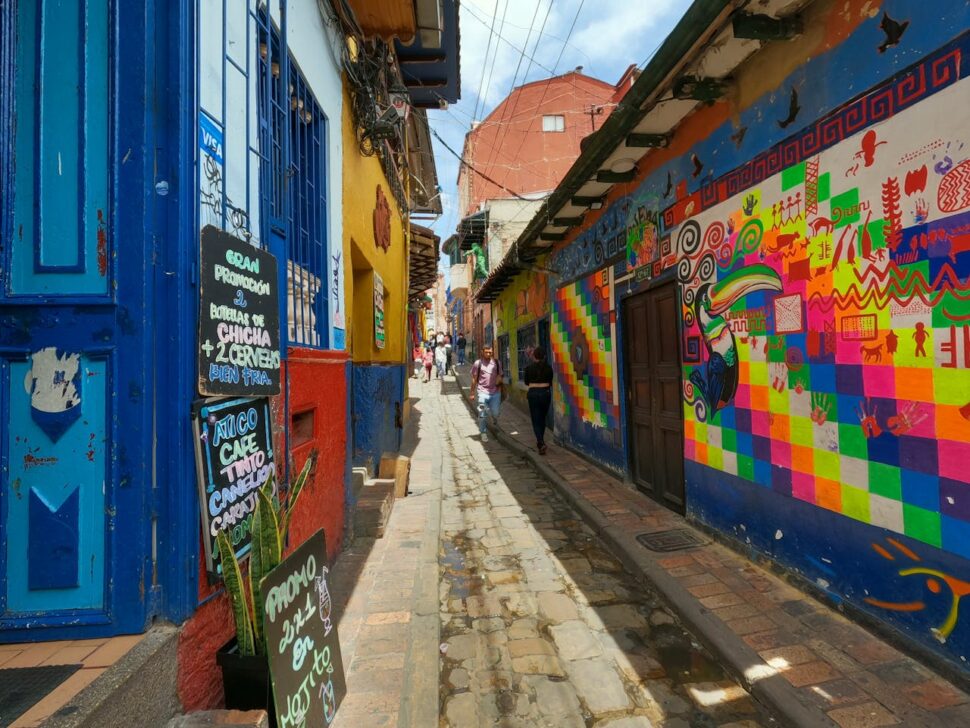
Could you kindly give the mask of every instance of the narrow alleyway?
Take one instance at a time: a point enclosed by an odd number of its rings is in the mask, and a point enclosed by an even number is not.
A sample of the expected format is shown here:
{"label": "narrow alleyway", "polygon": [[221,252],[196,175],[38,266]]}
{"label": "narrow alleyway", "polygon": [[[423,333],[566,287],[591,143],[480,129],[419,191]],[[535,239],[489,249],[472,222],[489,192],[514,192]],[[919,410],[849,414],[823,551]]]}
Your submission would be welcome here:
{"label": "narrow alleyway", "polygon": [[[537,726],[635,728],[654,726],[773,726],[772,721],[676,623],[654,595],[639,585],[530,465],[495,442],[484,444],[452,377],[413,386],[416,403],[413,425],[411,495],[397,502],[384,539],[359,541],[338,561],[335,583],[347,602],[340,628],[349,692],[336,720],[338,726],[430,726],[437,711],[442,728]],[[432,589],[437,586],[440,624],[432,624]]]}
{"label": "narrow alleyway", "polygon": [[455,383],[449,377],[430,397],[445,415],[445,449],[453,477],[443,482],[441,565],[442,642],[445,647],[441,666],[442,726],[529,726],[638,728],[653,725],[677,726],[752,725],[769,724],[746,693],[682,630],[654,595],[640,587],[531,465],[493,441],[483,446]]}

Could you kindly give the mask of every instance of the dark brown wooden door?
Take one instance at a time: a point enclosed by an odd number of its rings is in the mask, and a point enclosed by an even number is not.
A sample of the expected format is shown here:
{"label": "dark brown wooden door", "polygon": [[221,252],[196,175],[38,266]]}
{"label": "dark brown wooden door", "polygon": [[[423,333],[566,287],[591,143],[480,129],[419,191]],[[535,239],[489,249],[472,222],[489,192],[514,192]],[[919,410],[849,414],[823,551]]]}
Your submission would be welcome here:
{"label": "dark brown wooden door", "polygon": [[679,350],[679,313],[676,284],[672,282],[626,300],[623,309],[626,384],[632,476],[637,486],[650,496],[673,510],[683,513],[685,506],[683,472],[683,416],[681,369]]}

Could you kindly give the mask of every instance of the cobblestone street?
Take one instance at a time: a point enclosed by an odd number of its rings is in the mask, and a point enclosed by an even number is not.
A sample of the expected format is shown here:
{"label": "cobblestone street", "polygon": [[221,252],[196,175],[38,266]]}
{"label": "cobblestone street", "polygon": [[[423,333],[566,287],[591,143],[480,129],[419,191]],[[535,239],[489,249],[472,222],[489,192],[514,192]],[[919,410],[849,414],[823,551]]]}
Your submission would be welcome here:
{"label": "cobblestone street", "polygon": [[[562,494],[528,459],[499,440],[528,440],[524,416],[508,404],[501,417],[503,435],[484,443],[454,378],[424,384],[412,380],[412,410],[402,450],[412,458],[409,496],[396,501],[382,538],[357,538],[334,567],[340,638],[349,689],[334,725],[338,728],[429,728],[523,727],[604,728],[818,725],[864,728],[887,725],[944,726],[965,724],[966,696],[889,645],[719,545],[713,544],[658,560],[717,624],[718,645],[761,693],[758,702],[727,674],[727,662],[713,659],[644,580],[628,572]],[[670,528],[678,517],[592,473],[553,446],[548,459],[582,487],[613,489],[614,495],[591,494],[623,529]]]}
{"label": "cobblestone street", "polygon": [[693,642],[651,593],[639,586],[532,467],[493,441],[484,446],[451,378],[442,385],[426,385],[421,394],[442,409],[446,423],[444,448],[452,477],[443,483],[440,596],[442,627],[441,697],[443,726],[531,726],[636,728],[652,726],[768,725],[750,698]]}

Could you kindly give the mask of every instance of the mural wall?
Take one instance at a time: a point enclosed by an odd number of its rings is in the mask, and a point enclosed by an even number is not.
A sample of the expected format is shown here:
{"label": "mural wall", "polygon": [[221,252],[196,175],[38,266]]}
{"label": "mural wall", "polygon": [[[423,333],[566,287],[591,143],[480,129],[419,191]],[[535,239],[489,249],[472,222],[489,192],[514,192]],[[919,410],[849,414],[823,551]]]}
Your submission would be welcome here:
{"label": "mural wall", "polygon": [[[658,276],[673,276],[681,283],[687,513],[807,577],[836,600],[850,603],[962,666],[970,648],[970,625],[959,617],[959,603],[970,591],[970,476],[962,464],[970,458],[970,132],[965,111],[970,105],[967,71],[968,34],[947,42],[951,29],[915,20],[901,39],[886,45],[883,18],[919,18],[917,2],[885,0],[879,13],[830,18],[831,44],[770,82],[778,84],[739,112],[727,105],[699,110],[667,150],[653,153],[645,177],[573,240],[551,256],[550,266],[560,273],[553,292],[553,337],[558,376],[557,427],[568,443],[615,469],[627,472],[623,398],[623,330],[616,325],[616,306]],[[758,86],[769,59],[738,72],[739,83]],[[964,3],[945,1],[953,14],[967,18]]]}
{"label": "mural wall", "polygon": [[[833,575],[845,593],[882,618],[923,623],[917,634],[946,645],[958,627],[958,605],[970,585],[948,569],[967,575],[966,562],[924,563],[931,556],[892,537],[896,533],[956,556],[970,557],[970,481],[964,464],[970,456],[970,157],[970,135],[963,115],[941,113],[941,109],[970,108],[970,86],[962,60],[969,47],[964,38],[667,210],[663,217],[678,256],[677,275],[682,291],[686,459],[757,484],[776,493],[890,532],[865,545],[874,575],[884,574],[885,586],[866,589],[841,573]],[[699,496],[707,492],[708,476],[689,468],[695,476]],[[953,648],[959,650],[969,642],[965,626]],[[697,511],[710,518],[712,509],[701,500]]]}
{"label": "mural wall", "polygon": [[567,442],[594,455],[617,468],[623,468],[622,462],[615,457],[621,438],[615,356],[612,345],[615,339],[616,317],[613,293],[613,272],[611,268],[604,268],[556,290],[552,302],[551,335],[556,392],[554,403],[557,431]]}

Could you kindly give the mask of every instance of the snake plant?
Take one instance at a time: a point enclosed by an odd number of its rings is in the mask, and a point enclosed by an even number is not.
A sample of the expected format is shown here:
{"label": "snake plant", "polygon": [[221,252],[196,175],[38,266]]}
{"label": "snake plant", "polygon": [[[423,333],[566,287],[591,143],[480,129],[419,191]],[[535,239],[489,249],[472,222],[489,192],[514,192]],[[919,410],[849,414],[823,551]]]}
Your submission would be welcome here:
{"label": "snake plant", "polygon": [[281,561],[294,509],[316,462],[317,452],[313,450],[288,492],[285,502],[274,497],[274,479],[272,475],[257,493],[257,499],[251,525],[251,547],[248,568],[244,574],[226,531],[220,531],[216,538],[225,587],[231,602],[239,654],[244,655],[267,654],[263,629],[263,601],[259,583]]}

